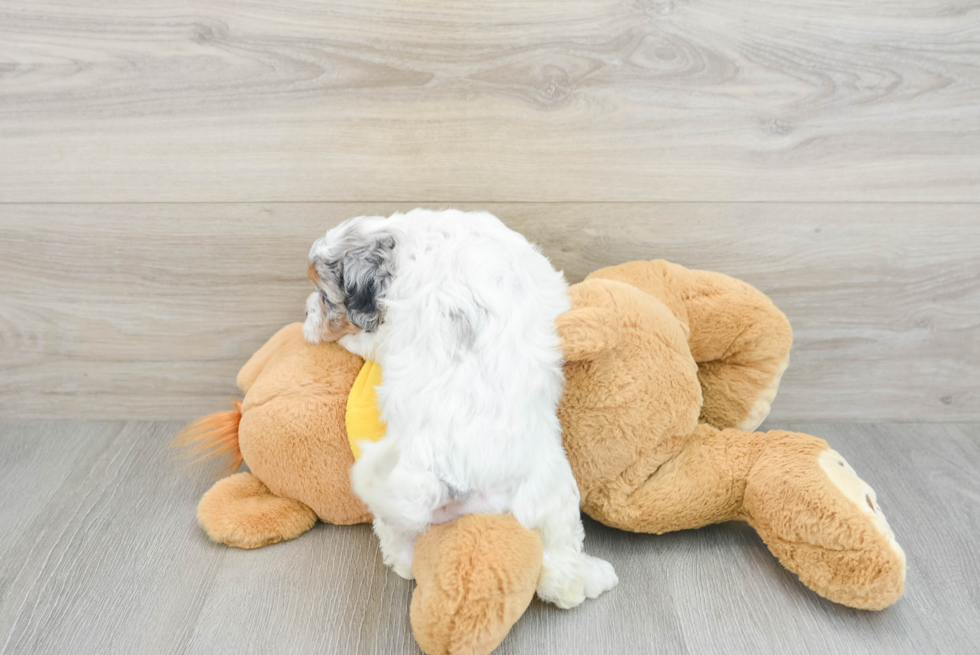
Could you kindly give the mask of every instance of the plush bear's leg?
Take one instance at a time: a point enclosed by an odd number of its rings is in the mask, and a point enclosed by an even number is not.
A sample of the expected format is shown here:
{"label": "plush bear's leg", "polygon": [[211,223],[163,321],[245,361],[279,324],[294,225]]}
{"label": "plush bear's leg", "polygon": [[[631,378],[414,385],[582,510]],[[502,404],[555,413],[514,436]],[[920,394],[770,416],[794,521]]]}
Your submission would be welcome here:
{"label": "plush bear's leg", "polygon": [[700,527],[711,524],[741,518],[741,485],[734,478],[736,470],[747,470],[747,466],[739,461],[748,456],[729,452],[727,439],[719,437],[720,433],[710,426],[700,425],[683,443],[682,448],[662,461],[635,465],[599,490],[591,492],[583,503],[583,509],[593,518],[618,529],[656,534]]}
{"label": "plush bear's leg", "polygon": [[786,432],[749,433],[736,430],[721,431],[701,424],[678,454],[652,471],[629,471],[604,490],[604,499],[592,499],[593,517],[609,525],[638,532],[662,533],[730,520],[746,520],[755,528],[773,553],[811,589],[835,602],[863,609],[883,609],[900,598],[904,585],[905,560],[871,489],[825,441],[808,435]]}
{"label": "plush bear's leg", "polygon": [[782,376],[788,365],[792,339],[792,332],[787,318],[766,296],[748,285],[722,275],[707,272],[691,271],[689,295],[686,301],[690,331],[690,348],[699,368],[698,375],[704,399],[700,420],[721,429],[734,427],[746,431],[755,431],[768,415]]}
{"label": "plush bear's leg", "polygon": [[275,496],[254,474],[243,472],[219,480],[201,499],[198,506],[198,522],[212,540],[231,546],[248,549],[256,548],[294,538],[309,530],[315,523],[317,518],[313,510],[297,500]]}
{"label": "plush bear's leg", "polygon": [[525,611],[533,597],[542,566],[542,544],[537,531],[525,530],[511,515],[490,515],[470,514],[450,523],[430,528],[416,540],[413,569],[417,584],[411,603],[411,622],[416,639],[426,655],[485,655],[494,650]]}
{"label": "plush bear's leg", "polygon": [[788,365],[792,334],[788,320],[767,296],[746,283],[719,273],[693,270],[661,260],[646,262],[633,262],[595,271],[588,278],[612,279],[630,284],[656,297],[666,304],[688,330],[691,353],[698,365],[703,397],[701,421],[722,429],[733,427],[749,431],[755,430],[767,416],[783,373]]}

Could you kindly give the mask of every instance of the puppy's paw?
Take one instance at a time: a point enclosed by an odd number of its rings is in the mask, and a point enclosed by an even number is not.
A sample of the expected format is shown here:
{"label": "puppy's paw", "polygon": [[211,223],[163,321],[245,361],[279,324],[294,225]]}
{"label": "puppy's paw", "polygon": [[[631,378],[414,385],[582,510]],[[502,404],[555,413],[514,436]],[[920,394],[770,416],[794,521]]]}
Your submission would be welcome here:
{"label": "puppy's paw", "polygon": [[406,580],[414,580],[414,575],[410,561],[407,565],[403,563],[396,563],[391,566],[392,570],[400,577]]}
{"label": "puppy's paw", "polygon": [[399,450],[395,441],[389,438],[385,438],[377,442],[361,441],[359,445],[361,449],[361,456],[352,467],[350,473],[353,490],[367,505],[377,515],[382,508],[375,505],[386,497],[388,490],[386,484],[399,460]]}
{"label": "puppy's paw", "polygon": [[581,580],[566,571],[545,565],[542,570],[536,591],[538,596],[543,600],[554,604],[563,609],[569,609],[577,606],[585,600],[584,586]]}
{"label": "puppy's paw", "polygon": [[308,296],[306,303],[306,318],[303,325],[303,335],[305,340],[312,344],[318,344],[321,340],[321,324],[324,318],[319,292],[314,292]]}
{"label": "puppy's paw", "polygon": [[590,599],[595,598],[605,592],[610,590],[618,584],[618,577],[613,567],[609,562],[583,554],[579,555],[584,559],[583,566],[584,593]]}
{"label": "puppy's paw", "polygon": [[390,525],[376,517],[373,523],[374,530],[378,538],[384,564],[389,567],[398,575],[407,580],[414,579],[412,568],[414,557],[414,546],[416,535],[411,533],[404,533],[394,529]]}
{"label": "puppy's paw", "polygon": [[412,569],[413,560],[414,560],[412,543],[403,543],[392,544],[389,546],[390,550],[383,552],[383,557],[385,564],[389,566],[398,576],[406,580],[414,580],[414,575]]}
{"label": "puppy's paw", "polygon": [[551,602],[563,609],[569,609],[578,606],[587,598],[596,598],[602,593],[611,589],[619,582],[611,563],[580,553],[571,552],[555,556],[545,555],[542,570],[537,589],[538,596],[547,602]]}

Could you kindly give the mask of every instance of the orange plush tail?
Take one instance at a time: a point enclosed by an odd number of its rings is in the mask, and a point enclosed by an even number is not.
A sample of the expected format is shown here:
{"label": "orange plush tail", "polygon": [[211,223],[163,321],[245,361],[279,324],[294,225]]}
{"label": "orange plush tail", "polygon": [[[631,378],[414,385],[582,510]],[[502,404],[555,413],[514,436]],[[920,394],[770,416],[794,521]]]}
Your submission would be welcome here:
{"label": "orange plush tail", "polygon": [[218,474],[228,474],[236,472],[244,461],[239,446],[239,425],[241,417],[242,401],[234,400],[235,409],[211,414],[198,419],[180,431],[171,444],[175,447],[187,447],[191,456],[198,455],[193,464],[218,458],[223,459],[227,462],[227,466],[221,470]]}

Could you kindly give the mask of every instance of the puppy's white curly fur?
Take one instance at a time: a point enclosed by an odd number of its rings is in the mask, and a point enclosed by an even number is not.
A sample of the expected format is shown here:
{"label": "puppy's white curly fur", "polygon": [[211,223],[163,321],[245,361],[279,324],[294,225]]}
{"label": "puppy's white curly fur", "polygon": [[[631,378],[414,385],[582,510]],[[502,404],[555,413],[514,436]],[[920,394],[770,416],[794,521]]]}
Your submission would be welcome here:
{"label": "puppy's white curly fur", "polygon": [[[388,435],[376,444],[362,443],[362,456],[352,469],[352,486],[375,516],[374,526],[387,564],[403,577],[410,578],[414,540],[431,524],[447,522],[467,513],[512,513],[525,528],[541,530],[545,558],[537,589],[538,596],[565,609],[612,588],[618,581],[611,564],[582,553],[584,531],[579,512],[580,494],[563,448],[557,410],[564,384],[560,346],[554,320],[569,308],[566,282],[535,246],[488,213],[417,210],[389,217],[362,217],[343,223],[313,245],[310,262],[321,270],[338,270],[324,258],[339,258],[342,244],[355,244],[365,253],[375,238],[394,245],[384,266],[391,278],[370,288],[383,288],[376,307],[381,319],[369,330],[342,337],[338,342],[352,352],[381,363],[385,382],[377,391]],[[326,313],[320,305],[330,300],[320,292],[309,297],[306,335],[315,341]],[[324,287],[359,292],[354,281],[324,283]],[[336,311],[338,297],[329,304]]]}

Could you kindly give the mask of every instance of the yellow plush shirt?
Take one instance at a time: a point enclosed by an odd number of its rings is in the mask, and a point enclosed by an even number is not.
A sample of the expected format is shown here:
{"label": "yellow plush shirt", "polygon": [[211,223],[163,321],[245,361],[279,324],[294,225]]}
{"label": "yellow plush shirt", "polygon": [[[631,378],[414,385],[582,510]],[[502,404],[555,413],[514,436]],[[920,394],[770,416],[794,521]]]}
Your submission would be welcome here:
{"label": "yellow plush shirt", "polygon": [[345,419],[348,438],[355,460],[359,459],[361,452],[359,442],[365,440],[376,442],[386,435],[386,425],[381,420],[377,397],[376,388],[382,384],[382,373],[380,365],[366,360],[355,380],[347,402]]}

